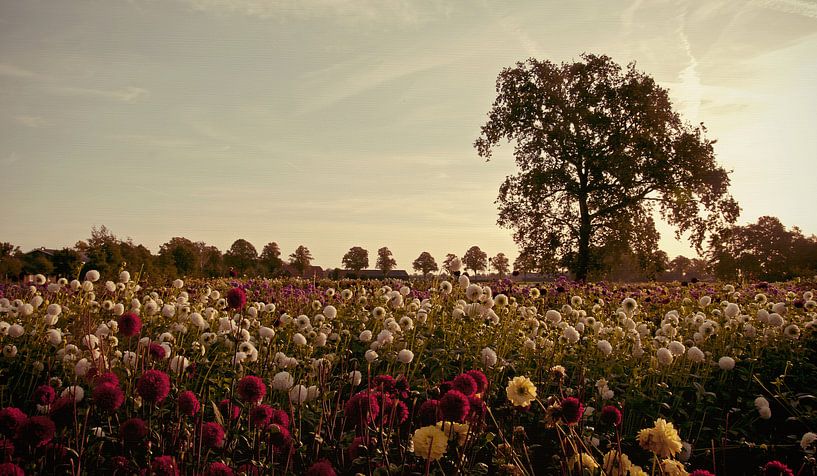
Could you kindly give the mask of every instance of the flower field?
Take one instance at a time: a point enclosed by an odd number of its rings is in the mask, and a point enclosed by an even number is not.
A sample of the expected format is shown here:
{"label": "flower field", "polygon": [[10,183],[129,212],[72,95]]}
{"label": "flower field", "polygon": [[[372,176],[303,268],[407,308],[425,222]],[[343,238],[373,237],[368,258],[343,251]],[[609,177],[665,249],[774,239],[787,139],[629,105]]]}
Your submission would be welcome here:
{"label": "flower field", "polygon": [[279,475],[385,474],[633,474],[813,474],[817,418],[817,341],[814,334],[817,311],[812,282],[729,284],[704,283],[623,285],[577,284],[564,280],[533,286],[512,282],[470,283],[467,276],[410,282],[385,281],[221,280],[151,283],[123,271],[117,276],[102,276],[92,270],[79,280],[48,282],[40,275],[31,284],[0,287],[0,475],[35,474]]}

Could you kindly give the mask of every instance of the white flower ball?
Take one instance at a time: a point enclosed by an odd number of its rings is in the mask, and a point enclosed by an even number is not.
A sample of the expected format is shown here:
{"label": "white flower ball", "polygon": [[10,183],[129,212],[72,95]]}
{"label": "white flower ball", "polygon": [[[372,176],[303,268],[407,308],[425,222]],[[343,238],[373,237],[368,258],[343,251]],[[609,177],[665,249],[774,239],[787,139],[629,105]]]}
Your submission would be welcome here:
{"label": "white flower ball", "polygon": [[413,352],[411,350],[407,349],[402,349],[398,354],[397,358],[401,363],[408,364],[413,360],[414,356]]}
{"label": "white flower ball", "polygon": [[661,347],[663,348],[658,349],[656,355],[659,362],[663,365],[670,365],[673,361],[673,354],[669,349]]}
{"label": "white flower ball", "polygon": [[735,367],[735,361],[732,357],[724,356],[719,359],[718,363],[719,367],[723,370],[731,370]]}
{"label": "white flower ball", "polygon": [[481,350],[480,355],[481,360],[483,364],[487,367],[492,367],[496,364],[498,359],[495,351],[488,347],[486,347]]}
{"label": "white flower ball", "polygon": [[98,281],[100,279],[100,275],[99,271],[95,270],[90,270],[86,273],[85,278],[86,280],[93,283],[94,282]]}

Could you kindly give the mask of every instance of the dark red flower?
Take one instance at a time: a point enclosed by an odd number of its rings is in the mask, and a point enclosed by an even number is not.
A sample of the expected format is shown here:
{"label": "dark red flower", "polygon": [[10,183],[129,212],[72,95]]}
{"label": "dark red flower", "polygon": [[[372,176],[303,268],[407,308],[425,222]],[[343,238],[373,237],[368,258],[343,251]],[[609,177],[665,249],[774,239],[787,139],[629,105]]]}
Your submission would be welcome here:
{"label": "dark red flower", "polygon": [[714,474],[706,470],[699,469],[694,471],[690,473],[689,472],[689,476],[715,476]]}
{"label": "dark red flower", "polygon": [[208,467],[205,473],[205,476],[233,476],[234,474],[233,470],[228,466],[223,463],[219,462],[212,462]]}
{"label": "dark red flower", "polygon": [[218,403],[219,410],[224,418],[228,418],[230,420],[234,420],[238,418],[240,414],[240,408],[237,403],[233,403],[228,399],[223,399]]}
{"label": "dark red flower", "polygon": [[561,403],[561,415],[563,420],[569,425],[577,423],[582,417],[584,410],[582,403],[576,397],[565,397]]}
{"label": "dark red flower", "polygon": [[250,421],[253,427],[262,429],[267,427],[270,423],[273,411],[272,407],[265,405],[261,404],[253,407],[250,411]]}
{"label": "dark red flower", "polygon": [[487,408],[483,400],[475,395],[468,397],[470,406],[469,419],[481,420],[484,416],[486,412]]}
{"label": "dark red flower", "polygon": [[148,353],[151,358],[155,360],[160,360],[164,359],[166,355],[166,351],[164,347],[157,343],[151,342],[148,348]]}
{"label": "dark red flower", "polygon": [[607,405],[602,408],[600,418],[602,423],[612,426],[619,426],[622,420],[622,415],[619,409],[612,405]]}
{"label": "dark red flower", "polygon": [[19,409],[15,407],[7,407],[0,410],[0,433],[9,438],[14,437],[18,429],[27,419],[27,415]]}
{"label": "dark red flower", "polygon": [[441,416],[439,408],[439,401],[432,399],[424,402],[420,407],[418,411],[418,416],[421,426],[427,426],[436,424],[440,420]]}
{"label": "dark red flower", "polygon": [[42,385],[37,387],[34,391],[32,395],[32,399],[35,404],[40,405],[50,405],[56,399],[56,394],[52,386],[48,385]]}
{"label": "dark red flower", "polygon": [[124,472],[128,472],[130,465],[129,461],[126,457],[122,456],[114,456],[111,460],[111,465],[114,472],[119,471]]}
{"label": "dark red flower", "polygon": [[305,474],[307,476],[336,476],[336,473],[330,462],[324,459],[317,462],[308,468]]}
{"label": "dark red flower", "polygon": [[95,404],[104,411],[113,412],[117,410],[124,402],[124,394],[118,386],[112,383],[104,383],[95,387],[92,394]]}
{"label": "dark red flower", "polygon": [[236,387],[236,391],[241,400],[248,403],[257,403],[261,401],[266,394],[266,387],[264,382],[261,378],[254,376],[244,376],[238,383]]}
{"label": "dark red flower", "polygon": [[148,434],[148,429],[146,423],[142,420],[138,418],[132,418],[127,420],[120,425],[120,436],[126,445],[139,444]]}
{"label": "dark red flower", "polygon": [[167,396],[170,390],[170,380],[168,376],[165,372],[158,370],[147,370],[142,376],[137,383],[137,391],[144,401],[151,403],[161,403]]}
{"label": "dark red flower", "polygon": [[13,463],[2,463],[0,466],[0,476],[25,476],[25,473],[23,469],[17,465]]}
{"label": "dark red flower", "polygon": [[474,378],[466,373],[464,373],[459,375],[453,380],[452,385],[454,389],[459,391],[466,396],[474,395],[477,391],[478,387],[476,382]]}
{"label": "dark red flower", "polygon": [[281,453],[289,449],[291,445],[291,436],[289,430],[276,424],[272,424],[269,426],[270,436],[270,444],[272,444],[276,453]]}
{"label": "dark red flower", "polygon": [[781,462],[776,460],[772,460],[765,464],[763,468],[764,476],[794,476],[793,472],[788,466]]}
{"label": "dark red flower", "polygon": [[456,422],[460,423],[464,422],[467,415],[469,414],[470,408],[468,397],[458,390],[451,389],[439,400],[439,407],[444,421]]}
{"label": "dark red flower", "polygon": [[470,375],[474,380],[477,385],[477,389],[476,393],[482,394],[487,391],[488,387],[488,379],[482,371],[475,369],[466,372],[466,374]]}
{"label": "dark red flower", "polygon": [[95,377],[93,381],[94,385],[98,386],[107,383],[109,383],[119,387],[120,382],[116,374],[112,372],[106,372]]}
{"label": "dark red flower", "polygon": [[74,421],[76,406],[76,400],[70,395],[66,395],[66,396],[58,398],[50,407],[49,415],[55,423],[60,428],[72,425]]}
{"label": "dark red flower", "polygon": [[118,327],[119,333],[126,337],[130,337],[138,335],[140,333],[142,325],[141,319],[134,312],[127,312],[118,318]]}
{"label": "dark red flower", "polygon": [[195,394],[192,391],[186,390],[179,394],[177,401],[178,407],[181,414],[188,416],[192,416],[196,414],[200,408],[200,404]]}
{"label": "dark red flower", "polygon": [[172,456],[159,456],[154,458],[151,464],[151,476],[179,476],[180,472],[177,464],[175,460]]}
{"label": "dark red flower", "polygon": [[345,405],[344,412],[347,422],[356,427],[363,427],[373,420],[373,416],[380,414],[380,407],[377,398],[372,394],[367,391],[363,391],[356,394],[349,399]]}
{"label": "dark red flower", "polygon": [[0,460],[5,460],[10,459],[14,455],[15,449],[13,442],[9,439],[4,438],[0,438]]}
{"label": "dark red flower", "polygon": [[247,299],[245,291],[242,288],[234,287],[227,291],[226,298],[228,306],[232,309],[238,310],[243,309],[246,303]]}
{"label": "dark red flower", "polygon": [[48,416],[34,416],[26,420],[18,429],[16,437],[17,441],[31,447],[37,447],[48,443],[54,436],[56,432],[56,427],[53,421]]}
{"label": "dark red flower", "polygon": [[279,409],[273,409],[272,414],[270,418],[270,422],[289,429],[290,423],[290,419],[288,414],[286,411]]}
{"label": "dark red flower", "polygon": [[368,446],[368,442],[366,438],[362,436],[356,436],[353,440],[348,449],[348,455],[350,460],[353,460],[362,455],[360,447],[363,446],[365,447]]}
{"label": "dark red flower", "polygon": [[220,424],[213,422],[203,423],[201,430],[201,441],[203,448],[207,449],[221,447],[223,443],[225,432]]}
{"label": "dark red flower", "polygon": [[395,388],[396,384],[396,380],[390,375],[385,374],[383,375],[378,375],[373,379],[372,386],[375,390],[379,390],[386,393],[391,393]]}

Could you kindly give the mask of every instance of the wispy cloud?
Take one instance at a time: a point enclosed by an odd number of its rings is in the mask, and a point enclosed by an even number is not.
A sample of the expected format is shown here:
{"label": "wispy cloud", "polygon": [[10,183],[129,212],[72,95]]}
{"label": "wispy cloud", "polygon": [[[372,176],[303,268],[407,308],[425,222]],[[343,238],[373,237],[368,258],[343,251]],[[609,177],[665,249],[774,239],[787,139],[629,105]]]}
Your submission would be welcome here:
{"label": "wispy cloud", "polygon": [[20,160],[20,155],[15,152],[11,152],[1,159],[0,160],[0,164],[5,165],[10,165]]}
{"label": "wispy cloud", "polygon": [[385,21],[407,23],[413,24],[451,14],[451,7],[447,2],[439,0],[413,1],[405,0],[204,0],[181,0],[196,10],[217,13],[225,13],[240,14],[265,19],[285,19],[295,17],[327,17],[342,21],[360,22]]}
{"label": "wispy cloud", "polygon": [[0,63],[0,76],[12,77],[19,78],[32,78],[39,77],[38,74],[25,68],[17,66],[13,64],[7,63]]}
{"label": "wispy cloud", "polygon": [[47,125],[47,121],[42,117],[38,116],[24,115],[18,115],[14,117],[15,122],[27,127],[34,128],[38,128]]}
{"label": "wispy cloud", "polygon": [[372,64],[372,58],[360,59],[335,65],[307,75],[303,84],[306,90],[313,92],[311,96],[304,95],[305,99],[298,111],[301,114],[311,113],[331,106],[343,100],[363,93],[384,84],[395,81],[407,76],[441,67],[463,58],[462,54],[451,52],[425,53],[405,57],[391,58],[387,61],[382,61],[377,64]]}
{"label": "wispy cloud", "polygon": [[680,72],[678,77],[679,81],[678,89],[676,91],[680,100],[680,106],[683,111],[683,115],[693,123],[697,123],[699,118],[699,112],[703,94],[701,79],[698,70],[698,62],[692,51],[690,43],[686,33],[686,22],[687,10],[686,7],[679,17],[680,24],[677,31],[680,39],[680,44],[684,51],[688,59],[687,66]]}
{"label": "wispy cloud", "polygon": [[760,6],[788,13],[794,14],[817,19],[817,2],[806,0],[758,0],[754,3]]}
{"label": "wispy cloud", "polygon": [[148,97],[149,93],[146,89],[130,86],[124,88],[111,90],[105,89],[100,89],[65,86],[60,86],[49,89],[53,92],[57,94],[73,96],[85,96],[118,101],[128,103],[135,103]]}

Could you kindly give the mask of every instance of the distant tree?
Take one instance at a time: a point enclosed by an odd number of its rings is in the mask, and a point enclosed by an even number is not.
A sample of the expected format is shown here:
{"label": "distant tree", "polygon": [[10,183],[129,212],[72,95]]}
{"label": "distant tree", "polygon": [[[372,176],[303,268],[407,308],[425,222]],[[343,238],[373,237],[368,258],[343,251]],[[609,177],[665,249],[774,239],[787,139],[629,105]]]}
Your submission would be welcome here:
{"label": "distant tree", "polygon": [[457,255],[450,253],[449,252],[443,262],[443,268],[449,275],[453,274],[451,269],[451,265],[454,260],[458,258]]}
{"label": "distant tree", "polygon": [[668,262],[666,271],[660,278],[667,281],[687,281],[694,278],[699,279],[705,279],[710,275],[707,271],[708,265],[707,261],[697,258],[691,259],[680,255]]}
{"label": "distant tree", "polygon": [[778,281],[790,279],[799,273],[812,274],[817,268],[817,262],[804,260],[808,256],[817,256],[817,240],[805,238],[797,226],[788,231],[777,217],[761,216],[756,223],[743,226],[734,226],[711,238],[707,255],[716,276],[724,280],[747,279],[760,279],[770,281]]}
{"label": "distant tree", "polygon": [[420,271],[424,276],[431,272],[437,271],[439,269],[437,264],[435,260],[432,255],[428,251],[424,251],[414,260],[413,265],[413,269],[416,271]]}
{"label": "distant tree", "polygon": [[342,263],[345,269],[357,272],[369,266],[368,251],[359,246],[354,246],[343,256]]}
{"label": "distant tree", "polygon": [[63,277],[70,280],[78,276],[82,262],[82,258],[79,252],[70,248],[63,248],[63,249],[55,251],[51,259],[53,266],[53,273],[58,276]]}
{"label": "distant tree", "polygon": [[487,269],[487,253],[481,250],[478,246],[474,245],[465,252],[462,261],[466,268],[472,270],[476,273]]}
{"label": "distant tree", "polygon": [[500,277],[503,277],[508,274],[509,270],[509,260],[504,253],[500,252],[495,257],[491,258],[490,263],[491,267],[495,270]]}
{"label": "distant tree", "polygon": [[393,270],[396,266],[396,262],[392,255],[392,253],[388,247],[381,247],[378,251],[378,256],[376,264],[376,268],[382,271],[387,275],[389,271]]}
{"label": "distant tree", "polygon": [[303,275],[306,268],[310,266],[311,262],[314,258],[313,258],[309,249],[305,245],[300,245],[289,257],[291,265],[298,271],[300,275]]}
{"label": "distant tree", "polygon": [[82,270],[83,274],[89,270],[94,269],[98,270],[103,276],[110,278],[114,278],[125,260],[121,253],[120,240],[106,227],[103,225],[98,228],[93,226],[91,233],[91,237],[86,241],[80,241],[75,245],[75,249],[80,252],[84,252],[88,258],[88,260]]}
{"label": "distant tree", "polygon": [[269,242],[263,249],[259,260],[269,275],[275,275],[280,270],[283,263],[280,257],[281,253],[279,245],[275,242]]}
{"label": "distant tree", "polygon": [[237,239],[231,246],[224,256],[224,260],[227,265],[232,267],[240,274],[255,273],[258,255],[256,248],[250,243],[243,239]]}
{"label": "distant tree", "polygon": [[225,267],[222,254],[218,248],[211,245],[207,245],[203,242],[197,242],[196,244],[198,249],[201,266],[202,275],[206,277],[219,277],[225,275]]}
{"label": "distant tree", "polygon": [[22,255],[22,273],[26,275],[36,274],[51,275],[54,267],[53,264],[47,255],[37,250]]}
{"label": "distant tree", "polygon": [[135,244],[131,238],[127,239],[119,242],[120,252],[123,260],[121,266],[134,273],[141,272],[147,275],[154,275],[157,260],[147,248],[140,244]]}
{"label": "distant tree", "polygon": [[167,242],[161,245],[158,254],[159,260],[166,272],[170,276],[196,276],[200,267],[199,247],[189,239],[182,237],[173,237]]}
{"label": "distant tree", "polygon": [[515,141],[514,154],[520,173],[506,178],[499,191],[499,225],[514,230],[514,239],[522,249],[536,247],[538,243],[552,240],[558,257],[573,255],[568,261],[578,280],[586,279],[591,269],[594,248],[603,247],[605,235],[615,231],[623,217],[650,216],[656,211],[676,229],[676,236],[689,232],[690,240],[699,251],[707,235],[735,222],[740,208],[727,191],[729,183],[728,172],[716,163],[712,140],[705,138],[706,128],[686,124],[673,109],[668,92],[630,64],[624,70],[608,57],[584,54],[579,62],[558,64],[532,59],[500,72],[496,85],[497,97],[475,144],[479,156],[490,159],[494,148],[503,140]]}
{"label": "distant tree", "polygon": [[2,242],[0,245],[0,279],[10,279],[19,277],[22,271],[22,262],[19,257],[21,252],[19,247],[7,242]]}

